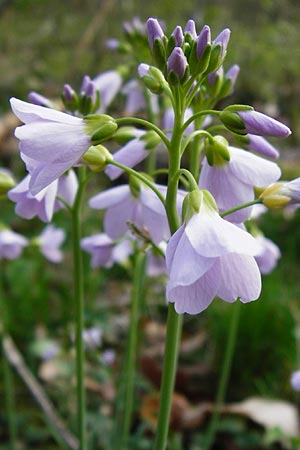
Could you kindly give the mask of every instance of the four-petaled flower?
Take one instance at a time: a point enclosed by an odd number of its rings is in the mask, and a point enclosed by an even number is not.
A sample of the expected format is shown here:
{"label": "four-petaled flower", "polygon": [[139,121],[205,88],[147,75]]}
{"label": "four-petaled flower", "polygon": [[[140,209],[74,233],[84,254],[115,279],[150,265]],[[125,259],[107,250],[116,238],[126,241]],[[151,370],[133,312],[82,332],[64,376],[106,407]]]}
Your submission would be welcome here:
{"label": "four-petaled flower", "polygon": [[260,246],[250,234],[233,224],[221,218],[218,213],[212,197],[207,191],[199,191],[200,199],[199,211],[194,213],[190,219],[179,228],[169,241],[166,253],[166,260],[169,279],[167,286],[167,301],[175,303],[175,310],[179,313],[197,314],[206,309],[216,296],[228,302],[232,302],[239,298],[243,302],[255,301],[259,296],[261,288],[261,279],[260,272],[254,257],[260,250]]}
{"label": "four-petaled flower", "polygon": [[86,124],[84,120],[59,111],[32,104],[13,98],[10,101],[14,113],[25,125],[16,128],[15,135],[20,141],[19,145],[22,157],[31,176],[29,187],[30,192],[34,196],[68,170],[79,161],[81,157],[88,149],[91,144],[91,138],[86,129]]}

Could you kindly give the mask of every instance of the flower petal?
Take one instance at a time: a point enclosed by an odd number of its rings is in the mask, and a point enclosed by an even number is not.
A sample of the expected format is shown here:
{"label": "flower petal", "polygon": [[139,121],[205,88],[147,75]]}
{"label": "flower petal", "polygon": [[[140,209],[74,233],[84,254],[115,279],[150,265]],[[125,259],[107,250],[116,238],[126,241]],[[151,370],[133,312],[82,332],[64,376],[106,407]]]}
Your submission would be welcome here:
{"label": "flower petal", "polygon": [[217,295],[222,299],[228,302],[233,302],[239,297],[243,303],[256,300],[259,296],[261,291],[261,275],[257,263],[253,257],[246,255],[229,254],[222,256],[220,259],[221,275],[221,281]]}

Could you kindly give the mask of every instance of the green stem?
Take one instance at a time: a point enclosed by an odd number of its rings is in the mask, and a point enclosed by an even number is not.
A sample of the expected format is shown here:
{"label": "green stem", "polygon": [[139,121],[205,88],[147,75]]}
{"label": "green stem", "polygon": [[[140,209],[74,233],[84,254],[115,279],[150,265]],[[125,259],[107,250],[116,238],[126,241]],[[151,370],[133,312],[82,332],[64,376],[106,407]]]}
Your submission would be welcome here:
{"label": "green stem", "polygon": [[76,364],[77,386],[77,403],[78,425],[78,434],[80,445],[79,450],[87,450],[86,437],[86,407],[85,400],[84,377],[84,346],[82,337],[83,333],[84,319],[84,298],[83,275],[83,270],[82,255],[80,246],[81,232],[81,207],[83,192],[87,179],[85,176],[85,167],[79,167],[79,186],[75,201],[72,210],[72,232],[73,254],[74,288],[74,296],[76,308]]}
{"label": "green stem", "polygon": [[4,262],[1,268],[0,293],[0,314],[1,312],[0,323],[1,347],[2,351],[3,373],[4,384],[5,398],[5,405],[7,413],[10,450],[16,450],[16,421],[15,398],[14,392],[13,373],[10,366],[6,356],[4,347],[3,343],[4,337],[8,331],[9,327],[9,318],[4,296],[5,274],[5,264]]}
{"label": "green stem", "polygon": [[144,119],[137,118],[133,117],[125,117],[123,118],[116,119],[116,124],[117,122],[118,126],[123,124],[132,123],[139,125],[141,125],[154,131],[160,137],[162,141],[166,146],[168,149],[170,145],[170,142],[164,132],[154,124]]}
{"label": "green stem", "polygon": [[[4,382],[5,400],[5,404],[7,413],[8,425],[10,450],[16,450],[16,421],[15,404],[13,374],[8,361],[7,360],[4,349],[2,343],[2,354]],[[1,342],[4,340],[2,335]]]}
{"label": "green stem", "polygon": [[220,112],[221,111],[213,110],[203,110],[194,114],[185,122],[183,126],[183,130],[184,130],[194,121],[198,118],[207,115],[215,115],[219,116]]}
{"label": "green stem", "polygon": [[110,164],[120,168],[126,172],[126,173],[135,177],[142,181],[145,184],[155,193],[163,204],[165,207],[165,201],[164,197],[151,180],[142,174],[114,160],[110,160],[108,164]]}
{"label": "green stem", "polygon": [[218,429],[219,420],[220,416],[220,409],[224,402],[228,384],[233,358],[237,335],[238,329],[241,305],[239,299],[233,307],[233,312],[230,325],[229,332],[221,374],[220,380],[217,393],[215,404],[213,410],[212,415],[205,442],[202,450],[209,450],[213,444],[216,433]]}
{"label": "green stem", "polygon": [[142,300],[145,275],[145,267],[146,257],[145,253],[138,251],[135,258],[134,267],[133,282],[131,298],[130,323],[126,356],[124,367],[124,373],[122,385],[124,381],[125,388],[124,397],[120,399],[122,403],[122,417],[119,417],[120,421],[120,427],[118,427],[117,434],[120,438],[117,437],[117,441],[115,448],[122,450],[126,450],[128,447],[128,440],[130,432],[134,401],[134,396],[135,376],[138,344],[140,308],[141,298]]}
{"label": "green stem", "polygon": [[167,330],[164,357],[159,409],[158,420],[154,450],[164,450],[166,446],[168,434],[173,392],[174,390],[175,380],[181,333],[183,316],[176,313],[174,307],[173,303],[169,303],[168,308]]}
{"label": "green stem", "polygon": [[244,209],[244,208],[258,204],[262,204],[263,203],[262,199],[259,198],[252,201],[244,203],[228,210],[227,210],[220,214],[221,217],[224,217],[239,210]]}
{"label": "green stem", "polygon": [[[176,313],[172,302],[168,304],[168,313],[166,339],[164,355],[162,378],[160,396],[158,419],[157,427],[154,446],[154,450],[165,450],[167,442],[172,401],[172,397],[174,389],[182,325],[183,316]],[[166,208],[171,234],[175,233],[179,226],[179,219],[177,209],[178,171],[180,170],[181,150],[183,131],[183,119],[184,111],[181,109],[180,94],[177,90],[174,96],[175,100],[174,119],[174,129],[169,150],[169,168],[168,187],[166,199]]]}

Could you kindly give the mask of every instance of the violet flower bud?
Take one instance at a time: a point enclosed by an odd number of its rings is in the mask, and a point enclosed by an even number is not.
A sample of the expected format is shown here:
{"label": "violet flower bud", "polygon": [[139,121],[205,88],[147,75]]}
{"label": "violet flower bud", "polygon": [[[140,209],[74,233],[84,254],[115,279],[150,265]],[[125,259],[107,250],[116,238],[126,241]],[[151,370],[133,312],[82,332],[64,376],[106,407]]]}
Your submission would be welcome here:
{"label": "violet flower bud", "polygon": [[177,47],[181,47],[183,43],[184,39],[184,37],[183,32],[181,26],[176,26],[172,33],[175,39],[175,44]]}
{"label": "violet flower bud", "polygon": [[30,91],[32,92],[29,92],[28,97],[29,102],[39,106],[45,106],[43,107],[53,108],[54,106],[52,102],[46,97],[34,91]]}
{"label": "violet flower bud", "polygon": [[235,84],[240,70],[240,67],[236,64],[235,64],[227,71],[225,75],[226,79],[230,80],[232,88]]}
{"label": "violet flower bud", "polygon": [[164,33],[157,19],[153,18],[149,18],[147,21],[147,27],[149,44],[152,51],[153,49],[155,40],[157,39],[161,39],[164,35]]}
{"label": "violet flower bud", "polygon": [[183,77],[185,73],[187,66],[187,60],[184,54],[182,49],[179,47],[175,47],[169,57],[167,61],[167,69],[169,74],[173,71],[178,77],[180,81]]}
{"label": "violet flower bud", "polygon": [[196,28],[194,20],[191,19],[187,21],[186,26],[184,30],[185,34],[190,34],[191,38],[192,36],[193,40],[195,40],[197,39],[197,35]]}
{"label": "violet flower bud", "polygon": [[224,59],[229,41],[230,37],[231,31],[230,29],[226,28],[217,36],[213,42],[214,45],[220,44],[222,48],[222,52],[221,57],[222,61]]}
{"label": "violet flower bud", "polygon": [[244,123],[245,127],[247,133],[257,135],[264,135],[274,137],[287,137],[291,134],[291,130],[287,126],[280,122],[260,112],[252,110],[246,110],[244,111],[238,111],[236,112],[241,119]]}
{"label": "violet flower bud", "polygon": [[211,41],[211,36],[210,27],[207,25],[205,25],[202,29],[197,39],[197,43],[196,50],[197,58],[200,59],[206,47]]}

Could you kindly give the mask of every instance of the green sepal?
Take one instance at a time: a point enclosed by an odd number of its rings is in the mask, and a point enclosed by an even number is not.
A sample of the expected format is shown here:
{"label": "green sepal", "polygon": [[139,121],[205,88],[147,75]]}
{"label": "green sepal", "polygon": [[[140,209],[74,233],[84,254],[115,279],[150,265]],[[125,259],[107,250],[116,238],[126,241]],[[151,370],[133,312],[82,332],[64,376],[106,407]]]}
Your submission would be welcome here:
{"label": "green sepal", "polygon": [[228,148],[228,141],[222,136],[213,136],[215,137],[206,139],[205,144],[205,154],[208,162],[210,166],[214,166],[221,167],[230,161],[230,154]]}
{"label": "green sepal", "polygon": [[131,140],[137,137],[136,134],[136,128],[132,126],[124,126],[122,127],[117,129],[117,130],[112,137],[114,141],[121,145],[123,145],[130,141]]}
{"label": "green sepal", "polygon": [[102,145],[98,145],[96,146],[90,146],[86,153],[82,156],[82,161],[88,165],[92,171],[99,172],[103,170],[106,166],[113,158],[110,152]]}
{"label": "green sepal", "polygon": [[16,184],[12,176],[8,173],[7,173],[0,171],[0,195],[4,195],[5,194],[16,185]]}
{"label": "green sepal", "polygon": [[235,133],[244,135],[247,134],[246,128],[244,123],[240,117],[234,112],[228,111],[229,110],[225,110],[220,113],[219,117],[222,122],[228,130],[232,131]]}
{"label": "green sepal", "polygon": [[129,185],[130,191],[133,197],[135,198],[139,198],[141,189],[141,181],[136,177],[132,175],[129,175]]}
{"label": "green sepal", "polygon": [[164,43],[162,38],[157,38],[154,40],[153,49],[153,56],[158,68],[163,69],[166,61],[166,52]]}
{"label": "green sepal", "polygon": [[183,201],[182,210],[182,221],[186,223],[192,218],[194,214],[198,213],[200,209],[201,199],[201,192],[199,189],[195,189],[187,194],[184,199]]}
{"label": "green sepal", "polygon": [[233,104],[235,105],[230,105],[225,108],[224,107],[224,111],[238,112],[239,111],[249,111],[254,110],[254,108],[248,105],[240,104]]}
{"label": "green sepal", "polygon": [[87,133],[91,136],[91,140],[92,144],[96,145],[100,143],[105,140],[110,139],[118,128],[118,126],[116,122],[111,116],[103,114],[91,114],[83,118],[86,124],[86,129]]}
{"label": "green sepal", "polygon": [[201,60],[198,60],[197,55],[197,48],[196,43],[195,43],[190,56],[189,61],[190,69],[192,74],[201,74],[209,70],[208,69],[208,68],[210,61],[212,47],[211,44],[207,44],[207,45],[200,59]]}
{"label": "green sepal", "polygon": [[176,45],[176,41],[174,36],[172,33],[168,40],[168,43],[166,49],[166,58],[168,58]]}
{"label": "green sepal", "polygon": [[222,48],[221,44],[216,44],[218,45],[214,45],[211,49],[209,63],[206,72],[208,73],[212,73],[216,71],[220,66],[222,62]]}

